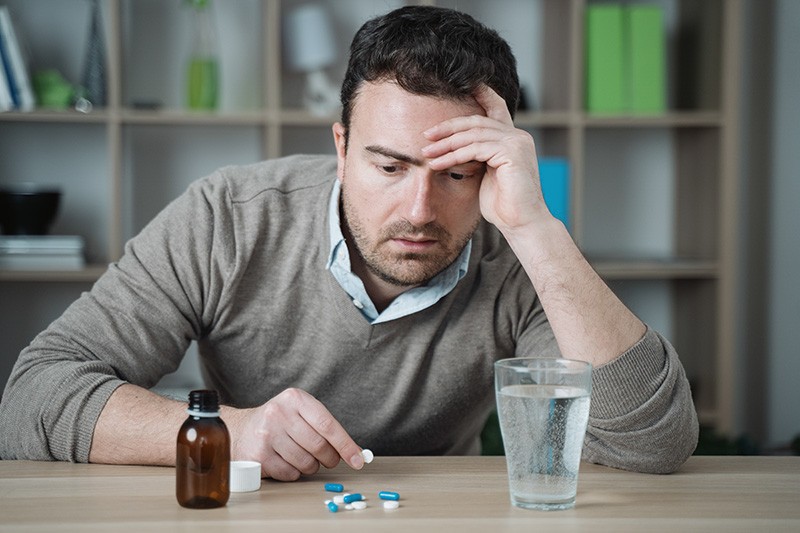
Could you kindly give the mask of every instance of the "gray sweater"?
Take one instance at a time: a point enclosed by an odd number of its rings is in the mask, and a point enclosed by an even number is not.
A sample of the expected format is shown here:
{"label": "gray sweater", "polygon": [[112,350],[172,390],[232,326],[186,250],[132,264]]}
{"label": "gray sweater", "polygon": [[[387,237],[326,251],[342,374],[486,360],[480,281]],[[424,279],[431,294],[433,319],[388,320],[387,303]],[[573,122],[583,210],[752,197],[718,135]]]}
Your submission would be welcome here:
{"label": "gray sweater", "polygon": [[[451,293],[430,308],[387,323],[370,325],[325,267],[330,248],[327,207],[335,177],[335,158],[319,156],[297,156],[245,166],[224,168],[194,184],[126,245],[124,256],[20,354],[0,404],[0,456],[4,458],[87,461],[95,422],[112,391],[125,381],[147,388],[177,368],[191,340],[197,340],[204,379],[230,406],[257,407],[288,387],[303,388],[321,401],[359,444],[383,455],[477,454],[481,429],[494,404],[493,361],[514,356],[559,356],[558,348],[533,286],[500,233],[484,221],[475,233],[468,274]],[[697,421],[686,376],[673,347],[649,327],[643,339],[614,361],[595,369],[589,425],[583,452],[584,459],[616,467],[649,472],[669,472],[679,467],[694,449],[697,439]]]}

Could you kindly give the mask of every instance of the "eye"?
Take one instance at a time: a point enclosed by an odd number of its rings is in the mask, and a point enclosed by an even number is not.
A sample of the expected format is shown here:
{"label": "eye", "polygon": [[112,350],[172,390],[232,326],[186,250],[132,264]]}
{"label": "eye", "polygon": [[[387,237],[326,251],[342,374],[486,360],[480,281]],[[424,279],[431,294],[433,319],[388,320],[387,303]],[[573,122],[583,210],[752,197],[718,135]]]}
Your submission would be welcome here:
{"label": "eye", "polygon": [[377,165],[377,167],[383,174],[388,175],[394,175],[399,173],[403,169],[398,165]]}
{"label": "eye", "polygon": [[451,172],[450,171],[449,175],[451,179],[458,181],[465,179],[469,177],[469,175],[461,173]]}

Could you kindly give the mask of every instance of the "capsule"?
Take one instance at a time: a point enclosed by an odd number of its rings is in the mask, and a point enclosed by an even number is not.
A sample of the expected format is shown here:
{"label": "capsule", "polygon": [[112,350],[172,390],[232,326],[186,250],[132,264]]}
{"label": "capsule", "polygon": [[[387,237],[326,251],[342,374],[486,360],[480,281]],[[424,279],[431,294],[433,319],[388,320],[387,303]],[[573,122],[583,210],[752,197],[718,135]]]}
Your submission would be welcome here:
{"label": "capsule", "polygon": [[379,498],[383,500],[391,500],[398,501],[399,499],[399,494],[394,492],[385,491],[381,491],[380,493],[379,491]]}
{"label": "capsule", "polygon": [[344,503],[350,503],[363,500],[363,498],[362,494],[358,493],[354,494],[349,494],[345,495],[343,499]]}
{"label": "capsule", "polygon": [[342,484],[334,483],[326,483],[324,487],[326,491],[335,492],[343,492],[344,489]]}
{"label": "capsule", "polygon": [[333,502],[329,502],[327,505],[327,506],[331,512],[337,512],[339,508],[338,505]]}

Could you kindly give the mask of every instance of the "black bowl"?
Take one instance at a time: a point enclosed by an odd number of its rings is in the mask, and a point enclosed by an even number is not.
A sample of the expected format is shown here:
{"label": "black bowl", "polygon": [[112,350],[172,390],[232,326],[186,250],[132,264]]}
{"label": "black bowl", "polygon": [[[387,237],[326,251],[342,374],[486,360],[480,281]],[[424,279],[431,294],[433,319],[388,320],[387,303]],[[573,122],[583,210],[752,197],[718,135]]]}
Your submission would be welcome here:
{"label": "black bowl", "polygon": [[61,193],[58,189],[50,187],[44,187],[31,184],[18,184],[14,185],[0,185],[0,228],[5,235],[43,235],[47,233],[57,214]]}

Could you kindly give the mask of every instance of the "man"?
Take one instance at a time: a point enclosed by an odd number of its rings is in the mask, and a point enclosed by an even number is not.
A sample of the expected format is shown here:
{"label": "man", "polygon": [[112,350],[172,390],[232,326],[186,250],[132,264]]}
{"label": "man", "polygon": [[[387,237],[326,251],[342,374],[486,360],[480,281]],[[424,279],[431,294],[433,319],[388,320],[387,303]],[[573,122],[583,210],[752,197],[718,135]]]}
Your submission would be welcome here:
{"label": "man", "polygon": [[361,445],[383,455],[478,453],[480,429],[493,405],[492,362],[510,356],[563,356],[592,362],[596,366],[584,458],[612,466],[650,472],[669,472],[679,467],[697,444],[697,422],[686,377],[672,346],[628,311],[586,263],[564,227],[548,211],[542,199],[533,138],[512,125],[519,92],[513,55],[504,40],[466,15],[433,7],[406,7],[367,22],[355,36],[342,92],[343,118],[333,128],[337,157],[291,157],[244,167],[227,167],[193,185],[126,246],[125,256],[20,355],[0,406],[2,457],[140,464],[174,464],[176,430],[185,417],[183,404],[147,391],[164,375],[176,369],[190,340],[197,340],[205,379],[227,403],[222,414],[232,434],[232,458],[261,461],[264,475],[288,481],[344,461],[354,468],[362,467]]}

